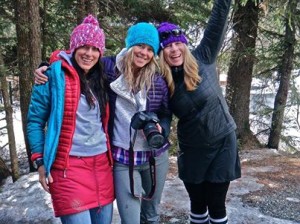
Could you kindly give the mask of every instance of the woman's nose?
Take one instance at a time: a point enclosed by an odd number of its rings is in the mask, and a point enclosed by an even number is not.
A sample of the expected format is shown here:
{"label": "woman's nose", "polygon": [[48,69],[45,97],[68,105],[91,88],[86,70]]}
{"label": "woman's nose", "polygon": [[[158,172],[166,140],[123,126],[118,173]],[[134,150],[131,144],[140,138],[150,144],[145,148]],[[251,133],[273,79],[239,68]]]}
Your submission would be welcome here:
{"label": "woman's nose", "polygon": [[147,48],[142,48],[141,51],[142,54],[147,54],[148,50]]}
{"label": "woman's nose", "polygon": [[173,51],[178,49],[177,45],[173,43],[171,45],[171,50]]}
{"label": "woman's nose", "polygon": [[91,54],[92,52],[92,48],[90,47],[86,49],[86,54]]}

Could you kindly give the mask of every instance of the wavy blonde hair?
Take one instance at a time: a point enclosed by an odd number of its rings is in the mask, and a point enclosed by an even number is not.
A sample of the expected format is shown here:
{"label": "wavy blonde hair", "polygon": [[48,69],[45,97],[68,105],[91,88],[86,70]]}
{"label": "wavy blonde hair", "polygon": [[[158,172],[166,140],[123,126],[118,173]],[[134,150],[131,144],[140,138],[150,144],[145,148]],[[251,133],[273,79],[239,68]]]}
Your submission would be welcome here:
{"label": "wavy blonde hair", "polygon": [[152,60],[138,71],[136,73],[133,69],[133,62],[134,54],[132,49],[134,46],[130,48],[129,48],[127,52],[120,59],[119,68],[121,73],[123,73],[126,80],[129,86],[132,91],[136,92],[140,90],[145,90],[147,93],[151,87],[151,86],[154,88],[153,80],[156,72],[158,71],[158,63],[153,55]]}
{"label": "wavy blonde hair", "polygon": [[[184,74],[184,82],[188,91],[192,91],[196,89],[198,85],[201,81],[201,76],[198,75],[199,70],[197,62],[195,58],[192,54],[188,48],[184,43],[184,50],[183,54],[184,60],[183,64]],[[159,55],[159,63],[161,72],[165,78],[169,87],[171,96],[174,94],[175,86],[174,81],[172,75],[171,69],[164,56],[163,50],[162,49]]]}

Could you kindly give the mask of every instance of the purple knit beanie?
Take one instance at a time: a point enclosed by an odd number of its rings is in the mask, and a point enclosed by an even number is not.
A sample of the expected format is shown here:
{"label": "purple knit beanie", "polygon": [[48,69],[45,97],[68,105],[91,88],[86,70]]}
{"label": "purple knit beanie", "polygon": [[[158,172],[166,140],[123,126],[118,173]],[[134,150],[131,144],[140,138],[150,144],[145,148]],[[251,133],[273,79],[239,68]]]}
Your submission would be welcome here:
{"label": "purple knit beanie", "polygon": [[105,36],[103,30],[100,28],[98,20],[94,17],[91,15],[87,15],[89,16],[85,17],[82,23],[73,29],[70,40],[70,48],[71,52],[74,52],[74,50],[82,46],[87,45],[93,46],[100,50],[101,55],[103,55],[105,48]]}
{"label": "purple knit beanie", "polygon": [[189,42],[184,34],[184,33],[180,28],[180,27],[174,24],[166,22],[162,22],[157,28],[160,36],[160,44],[161,48],[166,48],[164,47],[170,43],[177,42],[179,42],[178,41],[186,44]]}

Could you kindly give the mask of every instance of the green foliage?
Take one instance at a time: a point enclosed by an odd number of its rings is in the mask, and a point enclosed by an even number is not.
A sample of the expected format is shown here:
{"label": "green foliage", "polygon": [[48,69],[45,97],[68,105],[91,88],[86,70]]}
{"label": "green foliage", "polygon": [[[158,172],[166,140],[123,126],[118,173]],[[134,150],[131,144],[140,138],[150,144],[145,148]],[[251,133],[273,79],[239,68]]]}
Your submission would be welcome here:
{"label": "green foliage", "polygon": [[[269,1],[267,13],[266,15],[262,14],[260,18],[258,39],[256,49],[257,62],[255,68],[254,76],[266,81],[268,83],[274,85],[276,91],[278,88],[281,73],[279,72],[282,68],[283,55],[286,50],[286,20],[288,20],[290,26],[293,30],[291,21],[294,20],[299,34],[300,23],[299,17],[300,15],[300,7],[297,8],[298,13],[291,13],[287,3],[292,1],[297,2],[297,0],[275,1]],[[296,130],[300,128],[300,125],[295,124],[298,118],[292,117],[295,114],[299,116],[300,114],[295,108],[299,108],[300,103],[298,99],[300,90],[298,85],[297,89],[294,80],[297,76],[292,74],[289,95],[287,104],[285,105],[285,116],[283,120],[283,125],[280,138],[282,143],[281,149],[283,147],[290,150],[297,144],[295,142],[300,141],[294,135],[291,139],[286,132],[285,134],[285,129],[287,126],[292,127]],[[256,127],[264,127],[263,129],[269,131],[270,127],[270,123],[262,123],[262,121],[271,121],[271,117],[273,112],[273,107],[270,108],[263,104],[255,111],[259,118],[256,122]],[[299,69],[299,48],[300,40],[298,35],[296,38],[297,44],[296,44],[294,61],[293,65],[295,69]],[[298,0],[298,7],[300,4]]]}
{"label": "green foliage", "polygon": [[256,51],[257,63],[255,69],[255,74],[264,75],[269,76],[277,70],[283,53],[284,53],[284,42],[285,26],[284,19],[286,15],[289,15],[286,8],[286,2],[278,1],[272,1],[272,5],[270,2],[268,9],[268,12],[266,16],[262,14],[259,21],[259,31],[257,44]]}
{"label": "green foliage", "polygon": [[16,63],[16,57],[17,53],[16,48],[16,28],[14,22],[14,18],[13,16],[14,12],[12,9],[12,5],[11,1],[0,1],[0,8],[2,7],[1,11],[0,9],[1,14],[0,19],[0,44],[1,48],[0,48],[3,58],[5,66],[10,69],[10,74],[14,74],[13,69]]}
{"label": "green foliage", "polygon": [[[44,7],[42,13],[43,18],[42,23],[42,39],[44,43],[43,47],[44,57],[50,55],[54,50],[59,49],[68,49],[69,45],[69,41],[72,30],[76,25],[76,11],[71,0],[59,1],[54,0],[50,1],[46,1],[43,6]],[[43,60],[47,60],[47,58],[43,58]]]}
{"label": "green foliage", "polygon": [[[192,45],[197,42],[201,35],[200,27],[204,27],[206,23],[213,1],[203,1],[189,0],[183,1],[179,0],[171,1],[154,0],[146,1],[143,0],[139,1],[127,0],[123,1],[117,0],[110,1],[107,0],[103,1],[99,1],[99,10],[98,17],[101,26],[104,30],[106,34],[106,55],[116,54],[120,49],[124,47],[124,40],[128,27],[134,23],[140,21],[147,21],[152,22],[156,25],[163,21],[168,21],[177,23],[186,31]],[[51,53],[57,49],[67,49],[69,45],[70,34],[72,30],[77,24],[76,6],[78,2],[74,0],[45,0],[41,2],[41,12],[42,24],[43,60],[47,60]],[[14,54],[8,55],[9,61],[13,61],[12,55],[16,55],[16,38],[15,28],[13,18],[14,18],[13,5],[11,1],[1,1],[0,4],[5,12],[0,11],[4,16],[0,16],[0,40],[5,52],[15,52]],[[3,35],[4,33],[8,36]],[[10,30],[10,32],[5,31]]]}

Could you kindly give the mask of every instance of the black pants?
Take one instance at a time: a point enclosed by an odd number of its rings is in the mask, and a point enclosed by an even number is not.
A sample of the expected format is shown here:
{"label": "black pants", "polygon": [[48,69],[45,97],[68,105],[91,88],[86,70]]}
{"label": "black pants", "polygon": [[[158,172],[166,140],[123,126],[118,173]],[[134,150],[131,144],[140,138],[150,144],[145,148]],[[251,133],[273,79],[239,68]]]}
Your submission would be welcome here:
{"label": "black pants", "polygon": [[225,202],[230,182],[218,183],[205,182],[198,184],[184,183],[187,191],[189,195],[191,206],[191,213],[196,214],[203,214],[208,211],[210,217],[214,219],[221,219],[226,217],[226,211]]}

